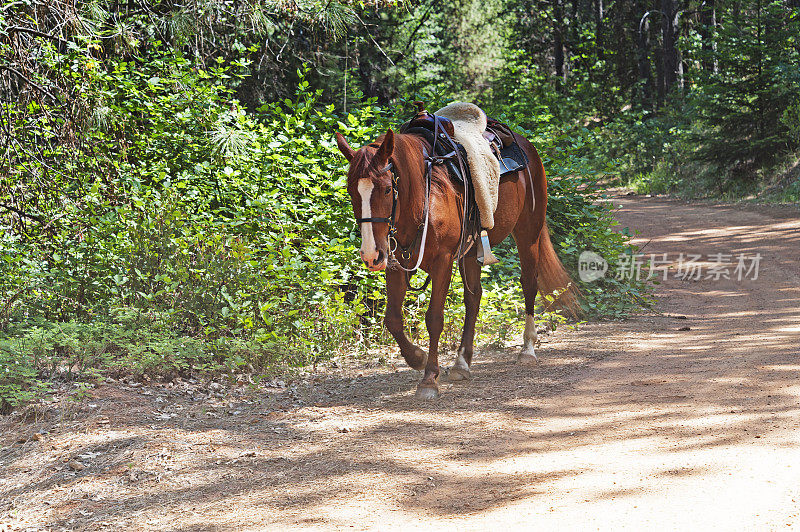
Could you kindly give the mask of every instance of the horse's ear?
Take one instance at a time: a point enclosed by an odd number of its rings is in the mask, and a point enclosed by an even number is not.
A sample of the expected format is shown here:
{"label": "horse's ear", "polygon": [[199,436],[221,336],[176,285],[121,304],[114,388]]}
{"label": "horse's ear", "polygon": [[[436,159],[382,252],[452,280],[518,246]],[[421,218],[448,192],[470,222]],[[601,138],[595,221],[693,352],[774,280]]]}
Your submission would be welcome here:
{"label": "horse's ear", "polygon": [[345,138],[338,131],[335,134],[338,147],[341,152],[345,157],[348,161],[352,161],[354,156],[355,152],[348,144]]}
{"label": "horse's ear", "polygon": [[376,155],[379,161],[383,162],[387,162],[391,156],[393,152],[394,148],[394,132],[390,128],[386,134],[382,143]]}

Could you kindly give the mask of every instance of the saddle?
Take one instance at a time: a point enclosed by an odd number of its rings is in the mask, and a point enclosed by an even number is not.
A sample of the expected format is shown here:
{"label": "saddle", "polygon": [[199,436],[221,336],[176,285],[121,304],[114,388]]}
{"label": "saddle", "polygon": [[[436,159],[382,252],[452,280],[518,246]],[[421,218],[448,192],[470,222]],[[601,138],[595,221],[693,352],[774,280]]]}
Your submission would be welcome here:
{"label": "saddle", "polygon": [[[433,156],[439,157],[447,169],[451,180],[465,189],[465,197],[460,250],[463,256],[476,241],[479,247],[479,262],[486,265],[496,262],[489,249],[488,238],[481,225],[480,216],[470,172],[470,165],[466,164],[467,152],[465,148],[453,139],[454,131],[453,123],[446,117],[432,114],[425,110],[422,102],[414,102],[417,106],[417,113],[415,117],[400,126],[399,132],[421,136],[434,148]],[[483,136],[492,147],[492,152],[498,159],[501,176],[524,169],[528,163],[526,156],[518,145],[510,128],[497,120],[489,119]]]}
{"label": "saddle", "polygon": [[451,138],[454,134],[454,127],[451,120],[445,117],[434,115],[425,110],[422,102],[415,102],[418,108],[417,115],[411,120],[401,126],[400,131],[411,128],[420,128],[430,130],[432,133],[436,128],[437,122],[439,123],[439,127],[445,131]]}
{"label": "saddle", "polygon": [[[443,156],[457,150],[462,155],[462,160],[466,160],[466,150],[458,143],[453,140],[454,128],[451,120],[445,117],[432,114],[425,110],[422,102],[415,102],[418,108],[417,116],[400,126],[399,132],[418,135],[423,137],[432,145],[437,124],[447,135],[440,135],[436,140],[436,156]],[[488,124],[484,136],[498,159],[501,169],[501,176],[506,174],[523,170],[528,164],[527,157],[516,142],[513,132],[508,125],[492,118],[487,119]],[[463,185],[466,179],[471,179],[468,165],[464,165],[463,171],[457,161],[449,159],[445,163],[451,178],[455,183]]]}

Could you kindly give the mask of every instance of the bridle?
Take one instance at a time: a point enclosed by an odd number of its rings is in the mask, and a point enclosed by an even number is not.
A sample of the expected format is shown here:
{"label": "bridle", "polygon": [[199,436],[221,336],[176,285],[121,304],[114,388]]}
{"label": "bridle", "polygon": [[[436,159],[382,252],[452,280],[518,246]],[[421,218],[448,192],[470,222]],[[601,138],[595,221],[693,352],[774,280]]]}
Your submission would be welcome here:
{"label": "bridle", "polygon": [[[416,265],[412,268],[406,268],[395,258],[395,253],[399,247],[402,258],[408,262],[411,258],[411,250],[420,235],[418,230],[414,239],[407,248],[402,248],[396,238],[396,228],[395,221],[398,199],[397,175],[394,171],[394,164],[390,160],[386,167],[380,171],[378,176],[387,171],[391,172],[392,193],[393,197],[392,208],[390,217],[371,217],[355,218],[359,226],[363,223],[387,223],[389,227],[389,255],[387,260],[390,267],[396,267],[406,272],[406,280],[408,288],[415,291],[420,291],[425,289],[430,281],[429,275],[421,288],[411,287],[409,275],[418,270],[423,260],[429,222],[430,193],[431,189],[431,177],[433,166],[437,164],[443,164],[447,159],[456,158],[461,166],[463,176],[463,163],[459,154],[455,151],[439,156],[435,154],[437,139],[441,125],[437,119],[434,126],[434,138],[430,156],[423,147],[423,156],[426,164],[425,173],[425,180],[426,188],[425,192],[421,241]],[[464,246],[464,227],[462,227],[462,236],[457,260],[461,259],[466,253]],[[464,225],[466,222],[466,199],[467,195],[465,189],[464,200]],[[448,135],[442,129],[442,135]]]}
{"label": "bridle", "polygon": [[411,249],[417,240],[416,236],[406,250],[400,246],[396,238],[396,228],[395,221],[398,202],[398,177],[394,170],[394,166],[391,161],[377,175],[381,175],[387,171],[391,173],[392,199],[391,217],[366,217],[356,218],[357,224],[368,223],[387,223],[389,227],[389,254],[388,261],[393,267],[397,267],[409,273],[414,272],[418,269],[422,262],[427,234],[429,215],[429,203],[431,179],[430,175],[433,162],[425,153],[427,162],[426,175],[426,189],[424,207],[424,220],[422,226],[422,238],[417,264],[411,269],[405,267],[396,260],[395,253],[399,247],[402,256],[407,262],[411,257]]}
{"label": "bridle", "polygon": [[377,175],[381,175],[386,172],[391,172],[391,182],[393,198],[392,204],[391,215],[389,218],[383,217],[372,217],[356,218],[356,222],[359,224],[368,222],[377,223],[389,223],[390,236],[395,232],[395,218],[398,199],[397,176],[394,172],[393,167],[393,163],[390,161],[385,168],[380,171]]}

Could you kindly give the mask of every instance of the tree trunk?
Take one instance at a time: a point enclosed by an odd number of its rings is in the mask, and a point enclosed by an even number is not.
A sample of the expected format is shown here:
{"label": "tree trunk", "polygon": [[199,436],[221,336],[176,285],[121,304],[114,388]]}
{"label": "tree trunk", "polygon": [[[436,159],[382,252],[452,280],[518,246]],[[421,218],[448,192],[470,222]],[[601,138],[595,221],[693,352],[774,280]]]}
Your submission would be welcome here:
{"label": "tree trunk", "polygon": [[664,79],[664,85],[663,89],[664,95],[668,95],[673,89],[679,76],[679,60],[678,51],[676,46],[677,40],[677,10],[674,0],[662,0],[661,4],[662,18],[662,55],[661,60]]}
{"label": "tree trunk", "polygon": [[640,22],[637,43],[637,60],[639,77],[642,89],[641,96],[641,101],[644,107],[649,109],[652,105],[652,80],[651,67],[649,58],[650,44],[650,32],[649,13],[645,13]]}
{"label": "tree trunk", "polygon": [[657,49],[657,61],[654,56],[654,61],[656,69],[657,102],[657,107],[661,107],[664,103],[666,98],[665,81],[663,54],[663,49]]}
{"label": "tree trunk", "polygon": [[556,82],[556,87],[560,92],[564,78],[564,58],[563,35],[563,17],[562,0],[555,0],[554,5],[554,17],[555,19],[553,41],[553,51],[555,68]]}
{"label": "tree trunk", "polygon": [[716,55],[717,46],[716,43],[716,11],[715,0],[705,0],[700,11],[700,32],[702,51],[702,67],[705,72],[716,74],[718,71],[718,65]]}
{"label": "tree trunk", "polygon": [[578,32],[579,26],[579,14],[580,0],[572,0],[571,7],[571,11],[565,24],[565,37],[564,45],[565,63],[564,67],[565,71],[565,82],[571,74],[572,66],[570,60],[578,46],[579,38]]}
{"label": "tree trunk", "polygon": [[603,27],[604,7],[603,0],[595,0],[594,10],[595,24],[595,39],[598,59],[602,59],[604,54],[603,39]]}

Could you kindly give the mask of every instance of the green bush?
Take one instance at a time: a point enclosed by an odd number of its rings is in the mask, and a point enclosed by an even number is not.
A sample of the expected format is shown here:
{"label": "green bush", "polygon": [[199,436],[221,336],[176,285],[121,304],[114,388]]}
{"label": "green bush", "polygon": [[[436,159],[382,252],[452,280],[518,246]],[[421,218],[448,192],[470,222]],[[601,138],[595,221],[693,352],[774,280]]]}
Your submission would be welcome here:
{"label": "green bush", "polygon": [[46,389],[46,385],[39,379],[37,369],[30,357],[18,350],[15,342],[3,339],[0,343],[0,414],[6,413],[18,405],[31,400]]}

